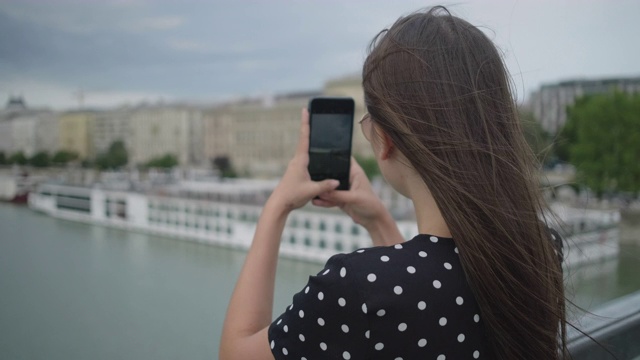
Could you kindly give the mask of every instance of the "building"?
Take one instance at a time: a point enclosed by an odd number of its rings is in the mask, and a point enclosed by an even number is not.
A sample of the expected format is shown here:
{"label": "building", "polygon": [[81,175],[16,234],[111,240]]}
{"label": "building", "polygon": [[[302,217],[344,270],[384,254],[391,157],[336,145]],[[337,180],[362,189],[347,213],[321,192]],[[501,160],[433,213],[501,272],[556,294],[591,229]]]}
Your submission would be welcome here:
{"label": "building", "polygon": [[45,110],[27,108],[24,100],[20,97],[10,97],[5,108],[0,113],[0,151],[8,155],[18,152],[23,152],[25,156],[29,157],[40,151],[45,151],[51,154],[58,149],[58,120],[55,113]]}
{"label": "building", "polygon": [[123,141],[127,150],[131,149],[131,118],[132,110],[127,108],[122,108],[104,112],[97,113],[94,120],[91,125],[92,151],[93,157],[107,152],[112,143],[119,141]]}
{"label": "building", "polygon": [[[202,159],[202,141],[198,137],[192,138],[195,131],[191,128],[201,123],[202,111],[196,108],[176,105],[160,105],[156,106],[142,106],[134,109],[131,114],[130,124],[131,132],[131,147],[129,151],[130,162],[134,165],[144,164],[155,158],[170,154],[177,158],[179,165],[187,165]],[[201,130],[198,136],[202,136]]]}
{"label": "building", "polygon": [[563,127],[567,120],[567,107],[573,105],[578,98],[586,95],[607,93],[616,90],[628,93],[635,93],[640,92],[640,77],[635,78],[617,78],[590,80],[573,80],[552,84],[543,85],[540,89],[531,95],[530,105],[534,115],[538,120],[546,131],[552,134],[555,134]]}
{"label": "building", "polygon": [[59,149],[74,152],[78,155],[80,159],[85,159],[95,156],[92,152],[93,146],[92,147],[91,129],[97,114],[97,111],[87,111],[81,110],[67,112],[60,114],[58,119],[59,123]]}
{"label": "building", "polygon": [[293,155],[298,139],[301,109],[307,106],[309,99],[320,94],[319,92],[302,92],[258,99],[247,99],[221,105],[206,111],[204,117],[205,151],[206,157],[211,161],[217,157],[228,157],[234,169],[242,175],[265,177],[271,177],[281,175]]}
{"label": "building", "polygon": [[209,160],[224,156],[229,158],[235,169],[242,175],[262,177],[276,177],[282,175],[297,146],[300,123],[300,112],[303,107],[307,107],[310,98],[320,96],[351,97],[355,100],[355,109],[352,153],[361,156],[373,156],[370,145],[363,136],[358,123],[365,111],[360,76],[350,76],[328,81],[321,91],[300,92],[261,98],[245,99],[220,105],[206,111],[204,116],[205,154]]}

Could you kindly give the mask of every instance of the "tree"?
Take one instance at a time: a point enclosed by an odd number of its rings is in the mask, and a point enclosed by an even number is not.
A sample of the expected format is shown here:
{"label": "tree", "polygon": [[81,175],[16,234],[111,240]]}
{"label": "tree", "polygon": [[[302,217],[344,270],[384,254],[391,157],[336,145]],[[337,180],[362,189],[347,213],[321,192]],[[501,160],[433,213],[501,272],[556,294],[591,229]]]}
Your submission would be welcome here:
{"label": "tree", "polygon": [[148,167],[165,168],[172,168],[178,165],[178,161],[175,155],[171,154],[166,154],[166,155],[158,157],[155,158],[146,163],[147,168]]}
{"label": "tree", "polygon": [[0,165],[6,165],[8,161],[4,152],[0,152]]}
{"label": "tree", "polygon": [[116,169],[125,166],[128,162],[128,153],[125,146],[123,141],[117,140],[112,143],[106,153],[99,155],[96,159],[96,165],[99,169],[103,170],[108,169]]}
{"label": "tree", "polygon": [[32,156],[29,160],[29,164],[35,167],[48,167],[50,164],[50,158],[49,154],[45,151],[41,151]]}
{"label": "tree", "polygon": [[78,154],[74,152],[65,150],[58,150],[53,156],[51,160],[51,163],[58,165],[64,165],[71,161],[78,159]]}
{"label": "tree", "polygon": [[636,192],[640,190],[640,94],[631,95],[620,92],[588,96],[580,99],[568,109],[568,121],[561,133],[566,136],[569,161],[576,167],[578,181],[587,186],[600,195],[606,192]]}
{"label": "tree", "polygon": [[370,180],[379,175],[380,175],[380,171],[378,166],[377,161],[374,157],[370,157],[354,156],[359,165],[361,166],[367,176]]}
{"label": "tree", "polygon": [[8,163],[11,164],[25,165],[29,162],[23,151],[18,151],[11,155],[8,160]]}
{"label": "tree", "polygon": [[231,161],[229,157],[225,155],[221,156],[218,156],[211,160],[213,167],[219,171],[221,177],[226,178],[234,178],[238,176],[232,165]]}

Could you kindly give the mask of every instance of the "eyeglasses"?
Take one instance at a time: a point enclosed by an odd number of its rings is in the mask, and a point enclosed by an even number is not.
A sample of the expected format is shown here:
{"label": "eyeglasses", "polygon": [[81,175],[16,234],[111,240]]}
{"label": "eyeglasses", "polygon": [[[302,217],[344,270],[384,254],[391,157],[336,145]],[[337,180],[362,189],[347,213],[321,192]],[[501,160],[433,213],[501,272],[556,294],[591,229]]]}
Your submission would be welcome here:
{"label": "eyeglasses", "polygon": [[361,129],[362,132],[364,136],[367,141],[370,141],[369,134],[370,128],[366,129],[365,128],[365,121],[367,120],[371,120],[371,116],[369,113],[365,113],[359,122]]}

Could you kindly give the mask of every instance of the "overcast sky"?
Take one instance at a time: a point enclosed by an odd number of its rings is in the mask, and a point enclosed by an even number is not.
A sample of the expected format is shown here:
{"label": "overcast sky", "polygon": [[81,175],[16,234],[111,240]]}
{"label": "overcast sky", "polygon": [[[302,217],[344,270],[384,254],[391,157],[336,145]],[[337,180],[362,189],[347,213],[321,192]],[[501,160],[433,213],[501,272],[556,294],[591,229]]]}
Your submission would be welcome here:
{"label": "overcast sky", "polygon": [[[188,101],[206,103],[232,97],[320,89],[326,80],[360,72],[368,43],[377,32],[393,23],[399,16],[435,3],[408,0],[364,1],[333,0],[327,1],[206,1],[84,0],[80,1],[39,0],[0,0],[0,100],[2,105],[10,94],[22,94],[30,106],[46,106],[60,109],[77,107],[76,94],[81,88],[85,94],[85,106],[107,107],[142,101]],[[453,13],[484,29],[503,51],[520,99],[524,98],[542,84],[575,78],[597,78],[617,76],[640,76],[640,2],[611,0],[483,1],[448,3]]]}

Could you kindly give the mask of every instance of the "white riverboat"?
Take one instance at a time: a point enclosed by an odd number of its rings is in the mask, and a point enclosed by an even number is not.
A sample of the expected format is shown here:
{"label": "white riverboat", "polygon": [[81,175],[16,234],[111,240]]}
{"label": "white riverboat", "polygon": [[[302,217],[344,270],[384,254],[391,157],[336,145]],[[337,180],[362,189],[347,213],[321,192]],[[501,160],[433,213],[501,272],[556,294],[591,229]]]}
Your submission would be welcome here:
{"label": "white riverboat", "polygon": [[[108,189],[97,186],[87,187],[52,184],[42,184],[29,195],[29,207],[58,218],[163,235],[188,240],[241,249],[247,249],[250,245],[262,206],[277,183],[270,181],[250,180],[218,181],[219,182],[181,181],[172,185],[156,187],[146,191],[136,191]],[[282,238],[281,255],[290,258],[324,263],[331,255],[340,252],[350,252],[360,248],[371,246],[371,239],[365,229],[355,223],[347,216],[336,210],[308,206],[292,213],[287,222]],[[565,243],[565,260],[571,266],[618,256],[619,251],[617,223],[619,219],[618,212],[597,212],[573,211],[567,207],[554,209],[569,226]],[[417,233],[417,224],[410,220],[400,220],[396,222],[404,237],[409,239]],[[406,209],[395,209],[395,213],[406,213]],[[385,190],[380,190],[381,196],[385,201]]]}

